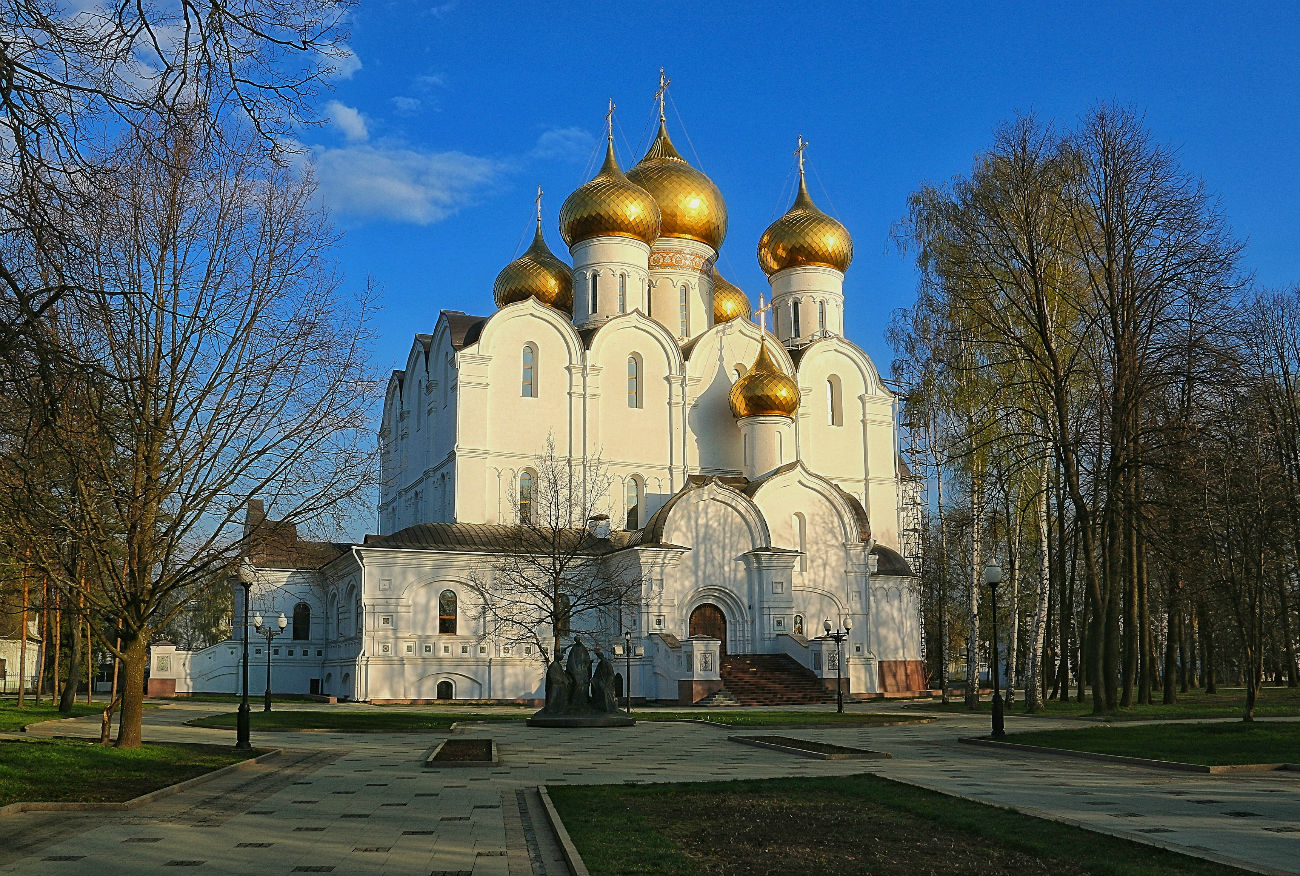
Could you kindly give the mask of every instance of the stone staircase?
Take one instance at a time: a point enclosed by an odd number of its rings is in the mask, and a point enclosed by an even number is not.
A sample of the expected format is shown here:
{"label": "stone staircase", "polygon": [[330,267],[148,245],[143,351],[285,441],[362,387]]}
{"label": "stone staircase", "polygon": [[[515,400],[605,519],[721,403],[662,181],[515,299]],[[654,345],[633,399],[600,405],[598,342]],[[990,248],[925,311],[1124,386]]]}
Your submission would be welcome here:
{"label": "stone staircase", "polygon": [[755,654],[751,655],[729,655],[722,658],[721,665],[722,690],[702,700],[696,705],[781,705],[825,703],[834,700],[833,694],[808,670],[787,655]]}

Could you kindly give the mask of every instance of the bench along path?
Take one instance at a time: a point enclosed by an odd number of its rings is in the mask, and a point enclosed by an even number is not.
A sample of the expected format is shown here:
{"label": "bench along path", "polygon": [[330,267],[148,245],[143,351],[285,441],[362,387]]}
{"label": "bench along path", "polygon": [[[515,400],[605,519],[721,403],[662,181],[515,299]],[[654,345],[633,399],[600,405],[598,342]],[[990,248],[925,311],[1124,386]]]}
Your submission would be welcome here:
{"label": "bench along path", "polygon": [[[640,723],[633,728],[544,730],[517,723],[478,725],[457,735],[496,738],[502,763],[498,766],[423,769],[423,757],[445,734],[255,734],[254,745],[284,749],[281,755],[144,806],[122,813],[26,813],[0,819],[0,873],[396,873],[550,874],[566,872],[536,797],[536,785],[836,775],[867,771],[977,799],[1002,803],[1267,872],[1292,872],[1300,851],[1298,774],[1200,776],[1050,757],[1023,756],[957,744],[957,737],[981,732],[978,719],[950,718],[933,724],[874,729],[788,729],[787,735],[889,751],[892,760],[819,761],[726,742],[728,729],[697,724]],[[183,703],[147,710],[146,739],[230,743],[233,733],[185,727],[183,721],[217,709]],[[98,732],[93,719],[40,725],[35,733]]]}

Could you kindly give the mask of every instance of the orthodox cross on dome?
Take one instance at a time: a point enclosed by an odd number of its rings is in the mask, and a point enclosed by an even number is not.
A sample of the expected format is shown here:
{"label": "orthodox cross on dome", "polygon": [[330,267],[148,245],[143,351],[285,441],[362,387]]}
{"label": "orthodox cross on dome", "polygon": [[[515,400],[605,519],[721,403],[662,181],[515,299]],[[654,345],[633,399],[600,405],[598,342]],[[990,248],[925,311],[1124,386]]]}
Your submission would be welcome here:
{"label": "orthodox cross on dome", "polygon": [[608,110],[605,117],[607,124],[607,135],[608,141],[612,144],[614,139],[613,128],[613,115],[616,108],[616,105],[611,96],[608,105]]}
{"label": "orthodox cross on dome", "polygon": [[536,216],[538,224],[540,225],[542,221],[542,205],[543,189],[541,185],[538,185],[537,190],[537,194],[535,199],[536,207]]}
{"label": "orthodox cross on dome", "polygon": [[659,73],[659,87],[655,93],[655,97],[659,106],[659,119],[661,123],[665,123],[665,107],[666,91],[672,80],[666,77],[664,68],[661,67]]}
{"label": "orthodox cross on dome", "polygon": [[805,160],[804,153],[809,144],[800,134],[797,140],[797,147],[794,153],[797,159],[798,169],[801,179],[804,175],[804,164]]}
{"label": "orthodox cross on dome", "polygon": [[765,303],[764,296],[760,291],[759,300],[759,308],[753,312],[752,316],[758,317],[761,331],[765,336],[767,331],[766,326],[766,319],[767,315],[772,309],[772,303]]}

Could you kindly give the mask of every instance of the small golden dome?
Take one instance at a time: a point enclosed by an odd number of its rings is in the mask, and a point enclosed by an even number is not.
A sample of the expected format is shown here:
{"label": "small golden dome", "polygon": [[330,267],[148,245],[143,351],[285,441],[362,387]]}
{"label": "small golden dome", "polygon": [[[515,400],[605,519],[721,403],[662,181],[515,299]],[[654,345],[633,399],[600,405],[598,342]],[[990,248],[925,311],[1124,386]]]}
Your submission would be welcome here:
{"label": "small golden dome", "polygon": [[800,391],[794,379],[784,373],[772,359],[764,342],[761,347],[754,365],[734,383],[730,391],[729,400],[732,413],[738,419],[754,416],[776,416],[793,417],[798,410],[800,399]]}
{"label": "small golden dome", "polygon": [[816,207],[809,195],[801,172],[798,193],[791,208],[765,230],[758,243],[758,260],[765,273],[770,276],[786,268],[805,265],[815,265],[831,267],[843,273],[852,261],[853,253],[852,240],[845,226]]}
{"label": "small golden dome", "polygon": [[598,174],[571,194],[562,205],[559,217],[561,235],[568,246],[597,236],[618,236],[636,239],[650,245],[660,234],[660,211],[655,199],[645,190],[631,181],[619,168],[611,139],[603,166]]}
{"label": "small golden dome", "polygon": [[534,241],[522,256],[508,264],[498,275],[494,283],[493,292],[495,301],[498,308],[535,296],[540,302],[566,312],[572,312],[572,273],[570,267],[553,255],[545,243],[539,218]]}
{"label": "small golden dome", "polygon": [[705,174],[689,165],[674,148],[661,119],[658,135],[641,161],[627,173],[627,178],[649,192],[657,202],[661,213],[660,236],[699,240],[718,251],[725,237],[728,223],[726,207],[718,188]]}
{"label": "small golden dome", "polygon": [[714,324],[721,324],[742,316],[748,316],[752,311],[749,299],[743,290],[726,280],[715,270],[714,274],[713,301]]}

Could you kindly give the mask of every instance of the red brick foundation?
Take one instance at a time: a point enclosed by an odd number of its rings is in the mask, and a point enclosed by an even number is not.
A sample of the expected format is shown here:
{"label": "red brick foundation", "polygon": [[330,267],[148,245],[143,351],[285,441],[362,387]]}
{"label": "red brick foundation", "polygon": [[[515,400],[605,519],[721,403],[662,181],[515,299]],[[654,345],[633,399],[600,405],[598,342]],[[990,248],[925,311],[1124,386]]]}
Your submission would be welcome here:
{"label": "red brick foundation", "polygon": [[886,693],[902,693],[926,690],[928,687],[923,660],[881,660],[878,665],[879,671],[880,691]]}
{"label": "red brick foundation", "polygon": [[723,688],[722,680],[678,680],[679,692],[678,703],[682,705],[691,705]]}

